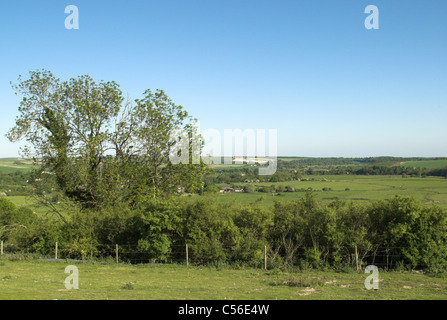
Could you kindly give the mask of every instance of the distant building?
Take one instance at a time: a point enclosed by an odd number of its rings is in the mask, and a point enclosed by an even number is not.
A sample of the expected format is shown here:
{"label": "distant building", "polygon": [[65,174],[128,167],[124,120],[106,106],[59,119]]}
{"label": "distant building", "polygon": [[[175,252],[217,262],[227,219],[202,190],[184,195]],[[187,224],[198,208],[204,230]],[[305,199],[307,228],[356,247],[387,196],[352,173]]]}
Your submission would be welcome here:
{"label": "distant building", "polygon": [[233,190],[235,189],[228,186],[224,186],[226,187],[221,187],[223,188],[219,191],[222,192],[230,192],[235,191]]}

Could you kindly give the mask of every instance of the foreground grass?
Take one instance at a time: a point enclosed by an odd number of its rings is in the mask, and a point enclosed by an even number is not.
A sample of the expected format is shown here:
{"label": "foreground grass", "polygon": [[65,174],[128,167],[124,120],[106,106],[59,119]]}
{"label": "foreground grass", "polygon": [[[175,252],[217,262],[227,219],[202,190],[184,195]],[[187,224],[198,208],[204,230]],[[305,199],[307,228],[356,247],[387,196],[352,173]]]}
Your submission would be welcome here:
{"label": "foreground grass", "polygon": [[[126,265],[62,262],[16,261],[0,260],[0,300],[48,300],[52,299],[89,300],[122,300],[126,299],[139,300],[180,300],[184,299],[209,300],[222,300],[226,299],[241,300],[277,300],[322,299],[346,300],[385,299],[447,299],[447,279],[443,277],[434,277],[415,272],[380,272],[379,277],[379,290],[366,290],[364,284],[367,274],[360,272],[339,273],[335,272],[311,271],[289,273],[276,270],[265,271],[258,269],[242,269],[242,270],[189,267],[178,265]],[[77,265],[79,272],[79,289],[66,290],[64,283],[66,276],[65,267],[71,264]]]}

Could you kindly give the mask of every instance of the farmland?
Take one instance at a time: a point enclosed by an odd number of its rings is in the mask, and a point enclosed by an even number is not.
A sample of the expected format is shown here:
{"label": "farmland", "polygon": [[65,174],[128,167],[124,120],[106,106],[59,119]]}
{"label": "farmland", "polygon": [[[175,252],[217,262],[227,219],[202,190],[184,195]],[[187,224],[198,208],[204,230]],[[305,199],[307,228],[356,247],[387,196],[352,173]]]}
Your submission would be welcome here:
{"label": "farmland", "polygon": [[19,171],[20,172],[25,172],[29,171],[34,167],[31,161],[13,158],[3,158],[5,159],[0,159],[0,173],[11,173]]}
{"label": "farmland", "polygon": [[275,189],[279,186],[291,185],[297,192],[279,192],[232,193],[220,194],[217,199],[223,202],[239,201],[243,203],[251,203],[257,201],[261,201],[266,204],[272,204],[273,201],[294,200],[301,199],[305,194],[304,190],[312,190],[316,198],[325,201],[330,201],[337,199],[349,201],[368,202],[380,200],[396,195],[410,196],[428,205],[436,204],[447,209],[447,180],[444,178],[436,177],[416,178],[418,177],[404,178],[397,176],[353,176],[345,175],[329,176],[326,175],[322,176],[314,176],[306,181],[293,181],[269,183],[253,183],[256,188],[263,186],[269,186]]}
{"label": "farmland", "polygon": [[446,167],[447,165],[447,160],[424,160],[420,161],[406,161],[401,164],[405,167],[427,168],[439,168]]}
{"label": "farmland", "polygon": [[447,165],[447,159],[401,158],[384,157],[351,159],[347,158],[316,158],[278,157],[278,170],[272,178],[255,175],[256,169],[247,165],[239,165],[239,171],[235,165],[214,165],[214,178],[209,179],[209,183],[214,183],[221,188],[225,186],[240,188],[250,185],[254,192],[222,193],[217,197],[218,201],[226,202],[257,203],[261,202],[269,205],[276,201],[298,200],[304,197],[306,191],[312,191],[316,198],[323,201],[331,201],[336,199],[359,202],[370,202],[385,199],[395,195],[410,196],[427,205],[435,204],[447,208],[447,179],[445,179],[445,169]]}
{"label": "farmland", "polygon": [[[318,174],[319,170],[343,166],[352,166],[359,169],[367,161],[375,165],[393,167],[397,164],[402,167],[415,168],[438,169],[446,167],[447,160],[423,159],[414,160],[410,159],[366,159],[328,159],[289,157],[281,157],[277,159],[282,166],[287,167],[293,162],[297,169],[303,171],[303,175],[298,179],[273,182],[268,181],[250,182],[256,191],[265,187],[274,191],[268,192],[237,193],[233,192],[225,193],[206,193],[201,196],[197,194],[189,194],[192,200],[203,196],[224,203],[234,202],[243,204],[260,203],[270,207],[275,201],[286,201],[302,199],[306,190],[311,190],[317,199],[327,202],[337,199],[358,202],[371,202],[388,198],[397,195],[409,196],[427,205],[437,205],[443,208],[447,208],[447,178],[438,176],[392,175]],[[31,162],[20,159],[0,159],[0,175],[15,174],[27,174],[34,167]],[[29,206],[40,215],[49,211],[42,207],[35,198],[29,197],[27,192],[10,193],[8,199],[18,206]],[[241,175],[240,170],[244,168],[256,171],[257,169],[244,164],[210,165],[210,167],[215,170],[212,176],[217,176],[221,173],[235,172],[233,175]],[[14,181],[0,185],[0,192],[7,192],[12,189],[24,189],[24,177],[20,183]],[[247,183],[229,179],[225,182],[216,183],[217,187],[231,186],[243,188]],[[280,192],[286,185],[293,188],[295,192]],[[316,172],[311,175],[305,174],[310,167]]]}

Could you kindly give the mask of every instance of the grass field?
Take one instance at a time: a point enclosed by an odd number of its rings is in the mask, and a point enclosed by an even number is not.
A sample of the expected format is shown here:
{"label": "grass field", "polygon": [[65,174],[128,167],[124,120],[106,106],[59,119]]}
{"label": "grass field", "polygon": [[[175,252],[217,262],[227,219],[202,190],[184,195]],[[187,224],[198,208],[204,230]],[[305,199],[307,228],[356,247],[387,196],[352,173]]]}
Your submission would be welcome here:
{"label": "grass field", "polygon": [[[403,178],[400,176],[366,176],[336,175],[332,176],[324,175],[322,176],[310,176],[314,181],[296,181],[272,183],[263,183],[253,184],[257,187],[264,185],[269,186],[293,186],[295,190],[312,188],[314,192],[315,197],[324,201],[331,201],[337,198],[343,200],[365,202],[369,202],[386,199],[396,195],[411,196],[427,205],[436,204],[447,209],[447,179],[439,177],[431,177],[419,178],[415,177]],[[305,192],[284,192],[279,195],[270,193],[254,192],[256,193],[232,193],[220,194],[216,197],[219,201],[226,202],[234,201],[244,203],[252,203],[260,199],[266,204],[272,204],[274,200],[296,200],[304,197]],[[324,187],[329,191],[321,191]]]}
{"label": "grass field", "polygon": [[[328,202],[338,198],[342,200],[360,202],[370,202],[389,198],[397,194],[412,197],[428,205],[435,204],[447,209],[447,179],[440,177],[410,177],[404,178],[399,175],[390,176],[372,175],[313,175],[305,177],[307,181],[294,181],[270,183],[254,183],[255,187],[265,186],[291,186],[302,192],[264,193],[260,192],[250,193],[234,193],[211,195],[219,201],[225,203],[232,202],[247,204],[257,202],[267,205],[272,205],[275,200],[284,201],[301,199],[306,194],[302,190],[313,189],[315,198]],[[13,172],[19,170],[29,170],[33,167],[31,162],[18,159],[0,159],[0,172]],[[47,213],[47,209],[38,204],[36,200],[23,196],[11,196],[7,198],[18,206],[28,206],[40,215]],[[427,160],[423,161],[406,161],[402,165],[436,168],[447,166],[447,160]],[[242,165],[221,165],[218,167],[230,169]],[[279,158],[286,160],[295,160],[301,158]],[[244,183],[233,184],[243,187]],[[199,197],[195,194],[192,199]]]}
{"label": "grass field", "polygon": [[29,171],[34,167],[31,161],[24,160],[13,158],[2,158],[4,159],[0,159],[0,173],[12,173],[18,171]]}
{"label": "grass field", "polygon": [[[339,175],[332,176],[325,175],[321,176],[312,176],[313,181],[295,181],[272,183],[257,183],[253,184],[258,187],[263,185],[272,186],[293,186],[296,190],[312,188],[315,198],[327,202],[332,201],[337,198],[342,200],[358,202],[364,203],[387,199],[395,195],[411,196],[418,200],[422,203],[427,205],[431,205],[435,204],[443,208],[447,208],[447,179],[438,177],[431,177],[421,178],[413,177],[403,178],[400,176],[361,176]],[[275,200],[282,201],[298,200],[305,196],[305,192],[283,192],[279,194],[275,193],[253,192],[255,193],[231,193],[206,195],[223,203],[234,202],[244,204],[248,204],[257,202],[269,206],[273,204]],[[48,209],[39,204],[35,199],[25,196],[11,196],[7,198],[17,206],[28,206],[39,215],[47,214]],[[190,199],[197,199],[200,195],[193,195]],[[322,191],[323,188],[329,191]]]}
{"label": "grass field", "polygon": [[243,269],[243,270],[190,267],[179,265],[126,265],[81,263],[75,264],[79,271],[79,289],[66,290],[64,282],[68,274],[64,273],[66,267],[74,262],[52,262],[0,260],[0,300],[16,299],[36,300],[66,299],[75,300],[94,300],[119,299],[172,300],[193,299],[222,300],[226,299],[241,300],[290,300],[313,299],[347,300],[384,299],[443,299],[447,299],[447,279],[442,277],[434,277],[416,272],[379,272],[379,290],[367,290],[364,285],[368,274],[354,271],[341,273],[326,271],[283,272],[278,270]]}
{"label": "grass field", "polygon": [[37,215],[41,216],[49,212],[49,209],[39,203],[39,201],[29,196],[11,196],[7,198],[18,207],[27,207],[34,211]]}
{"label": "grass field", "polygon": [[447,166],[447,160],[423,160],[419,161],[407,161],[402,163],[402,166],[407,167],[423,168],[432,169],[443,168]]}

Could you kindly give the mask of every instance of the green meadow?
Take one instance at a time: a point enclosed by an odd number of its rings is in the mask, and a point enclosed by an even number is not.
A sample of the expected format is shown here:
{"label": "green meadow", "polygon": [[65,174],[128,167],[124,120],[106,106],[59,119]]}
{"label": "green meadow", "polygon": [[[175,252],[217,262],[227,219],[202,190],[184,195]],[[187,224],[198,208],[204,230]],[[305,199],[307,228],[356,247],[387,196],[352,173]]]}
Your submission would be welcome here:
{"label": "green meadow", "polygon": [[[66,261],[53,262],[0,260],[0,300],[124,300],[187,300],[191,299],[202,300],[309,300],[371,300],[410,299],[443,300],[447,298],[447,279],[416,272],[405,271],[379,272],[379,288],[369,290],[364,286],[368,275],[359,271],[341,272],[308,270],[304,272],[254,269],[247,268],[237,270],[233,269],[202,267],[187,267],[183,265],[144,265],[77,263]],[[79,273],[79,289],[66,289],[64,282],[68,275],[64,271],[69,264],[77,266]]]}
{"label": "green meadow", "polygon": [[18,207],[27,207],[34,211],[37,215],[41,216],[50,212],[50,209],[40,203],[37,199],[30,196],[11,196],[7,198]]}
{"label": "green meadow", "polygon": [[[425,204],[430,205],[435,204],[447,209],[447,180],[443,177],[404,177],[398,175],[310,175],[299,181],[252,183],[256,189],[263,186],[292,186],[296,192],[278,192],[228,193],[221,193],[206,195],[224,203],[231,202],[237,202],[248,204],[256,202],[271,205],[276,201],[300,200],[305,194],[305,190],[312,190],[315,198],[327,202],[337,199],[348,201],[363,202],[371,202],[386,199],[396,195],[410,196]],[[0,159],[0,173],[28,172],[33,168],[33,164],[29,161],[18,159],[11,158],[7,159]],[[7,198],[18,206],[28,206],[39,215],[47,213],[48,209],[42,206],[36,199],[23,195],[14,195]],[[403,162],[399,165],[420,168],[442,168],[447,166],[447,160],[421,160]],[[223,165],[211,165],[212,169],[229,170],[246,165],[227,164]],[[290,157],[277,158],[283,161],[301,160],[306,158]],[[229,185],[243,187],[246,183],[234,183],[230,184],[221,184],[220,186]],[[193,199],[201,196],[196,194],[189,196]]]}
{"label": "green meadow", "polygon": [[0,173],[13,173],[17,171],[21,171],[24,172],[29,171],[34,167],[31,161],[14,158],[2,158],[4,159],[0,159]]}
{"label": "green meadow", "polygon": [[406,161],[402,163],[402,166],[407,167],[423,168],[434,169],[439,168],[443,168],[447,166],[447,160],[422,160],[420,161]]}
{"label": "green meadow", "polygon": [[404,178],[396,175],[390,176],[370,175],[372,176],[335,175],[331,176],[327,175],[315,176],[308,176],[307,181],[293,181],[270,183],[253,183],[255,187],[268,186],[291,186],[295,188],[295,192],[267,193],[260,192],[248,193],[221,193],[216,197],[219,201],[226,202],[237,201],[235,202],[249,203],[262,201],[264,203],[271,204],[276,200],[280,201],[301,199],[305,194],[304,190],[312,190],[315,198],[325,201],[331,201],[337,199],[349,201],[369,202],[386,199],[396,195],[411,196],[425,204],[430,205],[435,204],[447,209],[447,179],[440,177],[427,177],[423,178],[413,177]]}

